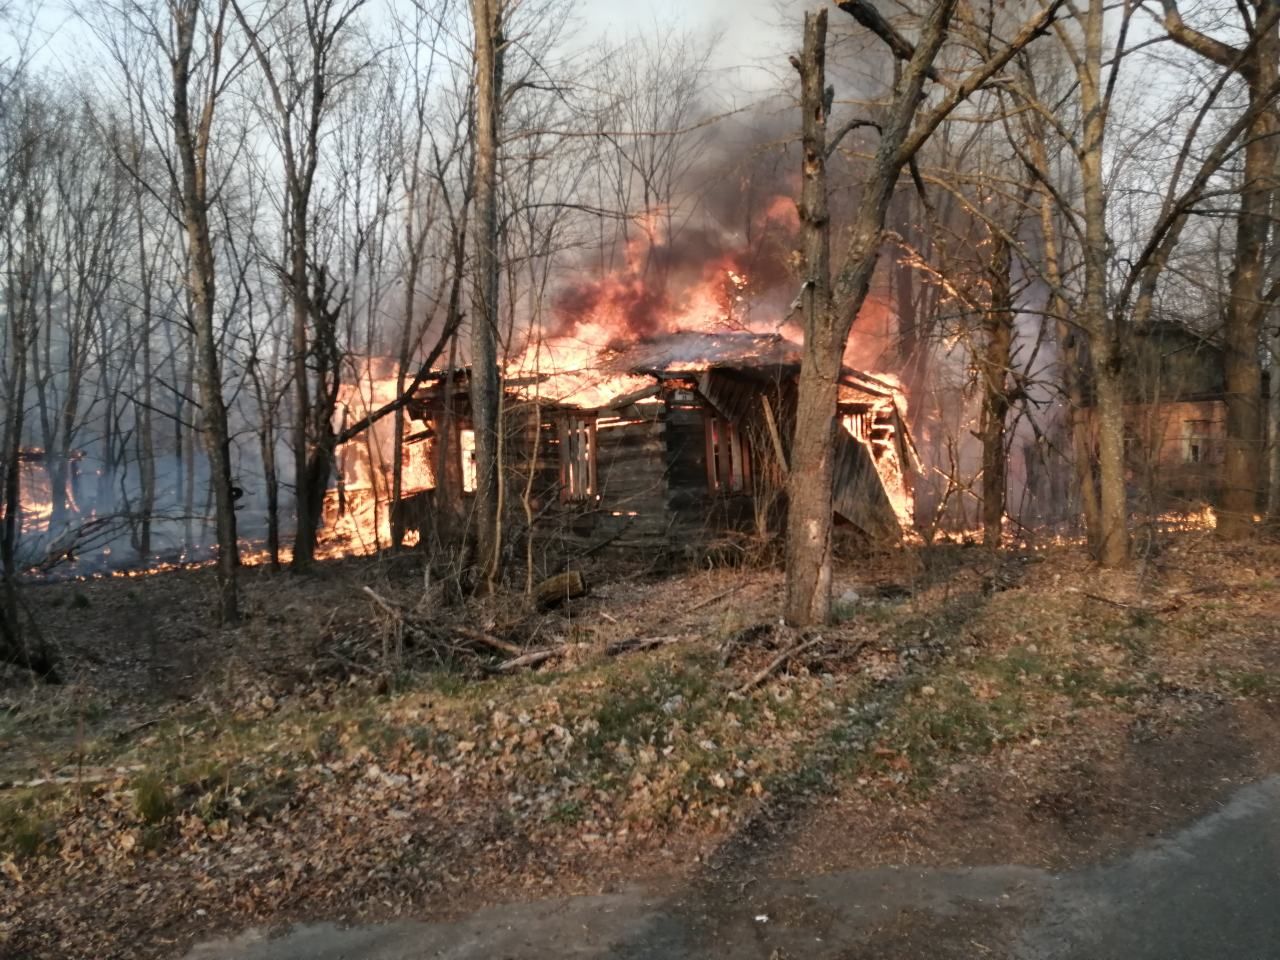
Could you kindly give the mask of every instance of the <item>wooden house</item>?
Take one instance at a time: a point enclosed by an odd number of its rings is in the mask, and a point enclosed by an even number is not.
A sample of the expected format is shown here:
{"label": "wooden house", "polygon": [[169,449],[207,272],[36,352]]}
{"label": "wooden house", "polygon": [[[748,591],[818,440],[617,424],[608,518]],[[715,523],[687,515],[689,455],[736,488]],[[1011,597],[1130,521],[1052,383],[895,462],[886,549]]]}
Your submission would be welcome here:
{"label": "wooden house", "polygon": [[[785,470],[806,468],[789,462],[801,348],[777,335],[690,332],[671,334],[601,351],[590,363],[573,370],[508,371],[502,398],[502,502],[505,540],[549,570],[567,558],[616,549],[693,558],[714,544],[770,536],[785,522]],[[837,521],[873,540],[896,539],[910,519],[911,479],[919,464],[904,420],[904,400],[898,388],[883,379],[847,369],[841,375],[834,492]],[[432,484],[409,494],[391,509],[397,521],[430,542],[448,500],[463,517],[476,481],[467,369],[442,372],[418,390],[408,408],[403,462],[431,463]]]}
{"label": "wooden house", "polygon": [[[1125,381],[1125,432],[1126,464],[1133,496],[1150,500],[1158,508],[1189,508],[1218,501],[1225,450],[1226,422],[1226,394],[1222,346],[1215,341],[1179,323],[1160,320],[1130,333],[1130,362]],[[1265,489],[1265,479],[1259,478],[1259,489]]]}

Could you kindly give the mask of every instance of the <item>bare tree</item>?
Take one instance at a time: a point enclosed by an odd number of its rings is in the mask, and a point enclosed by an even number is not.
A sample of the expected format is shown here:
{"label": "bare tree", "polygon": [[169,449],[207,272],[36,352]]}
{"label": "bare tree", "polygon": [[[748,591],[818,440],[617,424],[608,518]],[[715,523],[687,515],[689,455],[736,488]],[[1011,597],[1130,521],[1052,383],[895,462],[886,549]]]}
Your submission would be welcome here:
{"label": "bare tree", "polygon": [[[876,29],[898,57],[911,51],[879,123],[879,145],[862,184],[862,191],[837,269],[829,273],[829,225],[826,198],[826,159],[833,147],[825,133],[831,102],[825,79],[826,11],[806,17],[804,53],[794,63],[802,78],[803,180],[800,214],[805,236],[805,277],[800,306],[805,338],[792,458],[811,465],[813,469],[790,471],[788,489],[786,620],[797,625],[825,623],[830,613],[833,455],[837,389],[845,347],[852,323],[866,297],[880,251],[886,214],[899,174],[942,121],[1050,25],[1059,5],[1053,2],[1034,14],[1000,49],[954,80],[936,104],[921,111],[921,99],[927,79],[938,74],[933,64],[945,40],[955,5],[946,1],[932,4],[920,21],[914,46],[885,23]],[[846,0],[840,8],[867,16],[863,0]]]}
{"label": "bare tree", "polygon": [[498,156],[501,133],[507,0],[472,0],[473,46],[475,77],[475,211],[474,242],[475,264],[472,296],[470,389],[477,475],[474,506],[477,555],[484,579],[491,583],[497,576],[500,559],[498,485],[498,431],[500,376],[497,352],[499,316],[498,309],[500,261],[498,222]]}
{"label": "bare tree", "polygon": [[242,3],[232,1],[236,15],[247,36],[271,99],[273,131],[284,168],[285,194],[285,248],[280,270],[290,299],[294,403],[293,417],[296,524],[293,565],[298,570],[308,569],[314,561],[317,534],[337,443],[333,420],[341,378],[337,323],[345,307],[346,290],[330,275],[327,266],[313,259],[314,196],[327,120],[339,89],[359,74],[361,65],[347,56],[343,45],[365,0],[306,0],[299,6],[266,7],[257,22],[251,22]]}
{"label": "bare tree", "polygon": [[1261,336],[1263,316],[1280,293],[1280,285],[1267,286],[1266,258],[1280,155],[1273,89],[1280,66],[1280,32],[1275,4],[1262,0],[1239,4],[1239,27],[1245,35],[1238,47],[1200,32],[1185,22],[1175,0],[1162,0],[1164,29],[1175,42],[1239,77],[1245,84],[1253,117],[1247,135],[1230,284],[1230,298],[1224,326],[1224,366],[1227,406],[1226,447],[1222,478],[1223,493],[1216,531],[1225,539],[1240,539],[1252,533],[1254,513],[1259,509],[1266,416],[1262,402]]}
{"label": "bare tree", "polygon": [[0,662],[15,663],[53,680],[58,679],[56,655],[30,620],[24,621],[19,591],[20,560],[19,549],[23,511],[22,487],[24,462],[23,437],[29,351],[37,332],[36,290],[44,259],[42,225],[45,202],[52,189],[44,154],[44,126],[41,121],[43,103],[24,88],[24,78],[17,78],[4,86],[0,114],[0,252],[7,267],[1,304],[6,320],[0,331],[0,352],[4,359],[0,382],[3,420],[0,436],[0,474],[3,515],[0,527]]}
{"label": "bare tree", "polygon": [[[216,298],[216,269],[210,217],[209,164],[215,109],[229,77],[223,61],[228,13],[227,0],[219,0],[211,9],[201,0],[180,0],[170,6],[171,46],[167,49],[172,77],[173,134],[179,171],[179,192],[186,232],[189,265],[188,284],[198,360],[198,376],[206,447],[215,502],[218,551],[219,615],[223,623],[234,623],[240,618],[236,572],[239,560],[228,423],[215,322]],[[198,41],[205,44],[200,56],[206,72],[198,89],[193,72]],[[158,41],[165,35],[157,29],[154,35]]]}

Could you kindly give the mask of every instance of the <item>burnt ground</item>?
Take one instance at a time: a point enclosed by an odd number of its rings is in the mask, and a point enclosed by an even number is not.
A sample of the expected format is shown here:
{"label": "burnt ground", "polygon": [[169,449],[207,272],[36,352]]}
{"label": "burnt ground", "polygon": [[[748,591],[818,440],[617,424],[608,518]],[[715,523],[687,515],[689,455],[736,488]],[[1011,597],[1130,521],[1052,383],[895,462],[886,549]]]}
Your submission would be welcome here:
{"label": "burnt ground", "polygon": [[[707,943],[778,884],[900,865],[923,869],[1010,863],[1054,872],[1115,859],[1204,815],[1242,785],[1280,770],[1280,549],[1271,544],[1224,548],[1203,534],[1185,533],[1135,572],[1104,576],[1071,546],[993,562],[959,546],[905,551],[842,567],[837,594],[852,589],[836,627],[800,638],[772,626],[782,584],[776,571],[712,570],[670,578],[597,579],[592,595],[568,610],[539,615],[512,598],[461,607],[424,582],[414,560],[339,562],[308,578],[247,571],[247,623],[230,631],[206,623],[213,585],[207,569],[34,587],[27,593],[38,620],[66,652],[72,683],[49,691],[10,675],[0,701],[0,956],[176,956],[201,937],[299,921],[371,921],[462,916],[488,904],[572,894],[608,894],[636,884],[681,909]],[[861,936],[857,957],[941,957],[937,938],[992,928],[979,914],[946,915],[899,903]],[[493,656],[444,641],[453,624],[559,654],[536,670],[492,677]],[[610,641],[661,636],[673,642],[612,658],[604,653]],[[814,641],[803,654],[753,687],[750,683],[791,644]],[[395,623],[360,587],[369,585],[422,630]],[[812,906],[801,896],[789,906],[801,923]]]}

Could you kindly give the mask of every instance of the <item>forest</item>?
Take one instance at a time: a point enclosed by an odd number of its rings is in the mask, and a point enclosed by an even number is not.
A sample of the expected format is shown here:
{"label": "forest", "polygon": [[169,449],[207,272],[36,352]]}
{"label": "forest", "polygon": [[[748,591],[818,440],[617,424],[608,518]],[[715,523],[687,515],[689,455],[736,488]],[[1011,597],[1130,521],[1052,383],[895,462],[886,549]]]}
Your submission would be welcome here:
{"label": "forest", "polygon": [[[835,802],[851,804],[849,868],[910,856],[971,857],[947,827],[946,791],[1031,818],[999,855],[1046,863],[1081,862],[1217,802],[1209,784],[1169,786],[1179,809],[1136,815],[1155,764],[1203,748],[1186,730],[1241,744],[1222,784],[1272,773],[1280,546],[1280,5],[1266,0],[847,0],[750,4],[712,20],[642,4],[648,22],[585,0],[109,0],[58,7],[8,0],[0,8],[0,884],[0,956],[175,956],[200,938],[282,921],[435,915],[534,894],[601,891],[635,862],[656,877],[705,858],[803,805],[786,857],[819,849]],[[1029,763],[1011,794],[995,771]],[[725,869],[753,875],[761,865],[743,854]]]}

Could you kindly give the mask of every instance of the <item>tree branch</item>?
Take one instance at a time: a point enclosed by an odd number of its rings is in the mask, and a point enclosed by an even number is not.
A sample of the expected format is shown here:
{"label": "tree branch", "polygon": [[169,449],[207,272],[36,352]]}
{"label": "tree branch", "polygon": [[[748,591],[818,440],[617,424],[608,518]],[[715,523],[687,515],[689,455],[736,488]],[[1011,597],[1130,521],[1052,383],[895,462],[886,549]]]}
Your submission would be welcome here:
{"label": "tree branch", "polygon": [[1231,46],[1206,35],[1188,26],[1182,19],[1176,0],[1161,0],[1164,15],[1163,24],[1168,35],[1180,45],[1228,69],[1237,71],[1244,75],[1249,72],[1241,62],[1241,51]]}
{"label": "tree branch", "polygon": [[[885,43],[896,58],[905,62],[911,60],[915,53],[915,46],[901,35],[879,12],[868,0],[838,0],[837,5],[841,10],[849,14],[861,25],[872,32]],[[925,77],[936,82],[941,80],[935,67],[931,64],[925,67]]]}

